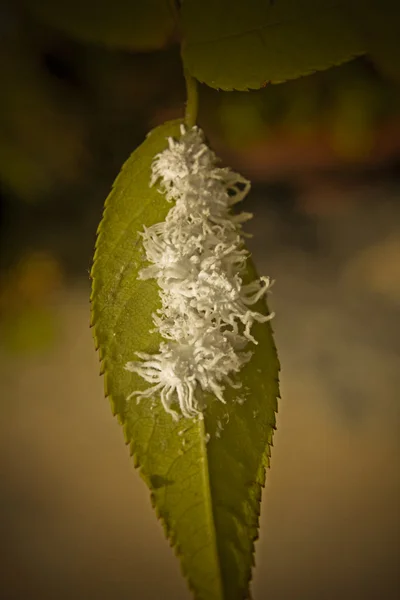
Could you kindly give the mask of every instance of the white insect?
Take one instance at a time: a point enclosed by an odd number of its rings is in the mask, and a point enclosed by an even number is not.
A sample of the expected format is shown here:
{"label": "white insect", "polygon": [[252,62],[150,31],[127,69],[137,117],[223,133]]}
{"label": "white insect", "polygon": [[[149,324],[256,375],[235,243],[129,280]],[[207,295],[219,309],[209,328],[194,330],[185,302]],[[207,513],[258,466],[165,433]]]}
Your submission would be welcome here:
{"label": "white insect", "polygon": [[232,214],[231,207],[243,199],[250,189],[250,182],[227,168],[219,168],[216,156],[205,144],[202,131],[197,126],[187,131],[182,125],[180,140],[168,139],[168,148],[154,157],[150,186],[158,182],[160,190],[173,205],[164,221],[143,230],[142,235],[146,258],[150,264],[139,272],[140,279],[156,278],[160,291],[161,307],[153,316],[154,323],[164,340],[156,354],[136,353],[139,360],[127,363],[125,369],[138,374],[151,385],[146,391],[134,391],[129,397],[146,398],[160,396],[164,409],[174,417],[201,418],[203,406],[196,391],[198,387],[215,395],[223,403],[225,383],[238,388],[231,378],[251,358],[252,352],[244,350],[248,342],[257,343],[251,333],[252,323],[268,321],[273,315],[265,316],[248,308],[265,295],[271,284],[269,277],[263,277],[244,286],[242,279],[248,254],[244,246],[241,224],[252,217],[250,213]]}

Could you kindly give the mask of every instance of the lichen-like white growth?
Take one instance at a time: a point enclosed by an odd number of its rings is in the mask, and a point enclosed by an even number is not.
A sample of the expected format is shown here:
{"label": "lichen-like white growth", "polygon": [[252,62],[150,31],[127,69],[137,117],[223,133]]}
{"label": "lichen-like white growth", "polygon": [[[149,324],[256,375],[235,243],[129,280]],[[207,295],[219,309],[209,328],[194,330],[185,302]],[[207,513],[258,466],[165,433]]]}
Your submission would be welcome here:
{"label": "lichen-like white growth", "polygon": [[[271,282],[267,276],[244,286],[242,279],[248,254],[244,246],[241,224],[253,216],[248,213],[232,214],[231,207],[245,197],[250,187],[249,182],[229,169],[217,167],[217,157],[204,143],[203,133],[196,126],[187,131],[182,127],[180,140],[168,139],[168,148],[156,156],[152,165],[151,185],[160,182],[160,190],[173,205],[165,221],[144,229],[142,236],[146,257],[150,264],[141,270],[139,276],[143,279],[155,278],[160,288],[161,307],[153,317],[154,324],[164,339],[157,354],[136,353],[140,361],[127,362],[126,369],[136,373],[152,385],[146,391],[133,392],[129,397],[145,398],[160,396],[163,407],[176,419],[181,415],[188,418],[201,417],[203,407],[196,391],[199,386],[203,391],[212,393],[223,403],[225,384],[240,387],[231,379],[251,357],[252,351],[243,352],[248,342],[257,343],[251,334],[251,327],[255,321],[264,322],[272,318],[250,309],[267,291]],[[179,405],[178,412],[172,405]]]}

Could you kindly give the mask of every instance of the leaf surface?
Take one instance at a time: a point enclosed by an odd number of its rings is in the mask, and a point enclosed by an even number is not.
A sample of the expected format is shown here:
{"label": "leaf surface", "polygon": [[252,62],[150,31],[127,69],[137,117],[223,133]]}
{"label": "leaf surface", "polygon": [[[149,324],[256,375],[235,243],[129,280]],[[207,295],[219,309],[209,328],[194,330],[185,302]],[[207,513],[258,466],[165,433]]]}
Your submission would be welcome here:
{"label": "leaf surface", "polygon": [[227,90],[243,90],[260,88],[269,83],[278,83],[337,65],[363,53],[363,48],[358,34],[341,3],[333,0],[250,0],[242,1],[222,0],[184,0],[181,11],[184,42],[183,57],[187,68],[194,77],[212,87]]}
{"label": "leaf surface", "polygon": [[32,13],[50,25],[84,41],[99,43],[118,48],[130,50],[151,50],[162,48],[172,36],[175,27],[172,6],[170,0],[107,0],[60,0],[56,2],[52,0],[24,0],[24,3]]}
{"label": "leaf surface", "polygon": [[[158,349],[161,337],[153,331],[152,314],[160,305],[157,285],[154,280],[138,280],[138,272],[146,261],[139,231],[164,219],[171,206],[155,187],[149,188],[151,165],[154,155],[166,148],[168,136],[178,137],[180,122],[175,120],[155,129],[126,162],[107,200],[103,220],[99,228],[93,269],[92,322],[105,378],[105,388],[113,410],[122,425],[135,462],[151,491],[153,505],[162,521],[168,538],[179,556],[195,598],[202,600],[239,600],[247,597],[254,551],[254,541],[257,535],[261,492],[269,459],[277,405],[279,366],[269,324],[255,324],[252,330],[259,343],[250,362],[240,371],[241,391],[226,386],[226,406],[210,396],[203,420],[182,419],[176,422],[162,408],[161,403],[142,399],[138,405],[135,400],[125,401],[132,391],[146,388],[147,384],[139,376],[124,369],[126,362],[134,360],[136,351],[155,353]],[[256,309],[265,312],[265,303],[260,302]],[[250,264],[248,276],[254,279],[254,271]]]}

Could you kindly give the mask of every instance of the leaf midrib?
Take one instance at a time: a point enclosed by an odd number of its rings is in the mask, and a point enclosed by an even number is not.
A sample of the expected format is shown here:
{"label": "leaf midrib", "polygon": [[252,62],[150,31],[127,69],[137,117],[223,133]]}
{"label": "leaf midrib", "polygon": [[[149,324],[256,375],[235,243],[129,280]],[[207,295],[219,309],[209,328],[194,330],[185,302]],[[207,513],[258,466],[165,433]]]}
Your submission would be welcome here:
{"label": "leaf midrib", "polygon": [[207,434],[204,417],[199,423],[201,452],[204,463],[204,468],[202,469],[204,488],[205,488],[206,500],[208,507],[210,531],[212,532],[213,548],[214,553],[218,567],[218,572],[219,576],[218,578],[219,596],[221,600],[225,600],[225,593],[222,573],[220,552],[219,550],[214,511],[213,498],[211,492],[211,482],[209,466],[206,437]]}

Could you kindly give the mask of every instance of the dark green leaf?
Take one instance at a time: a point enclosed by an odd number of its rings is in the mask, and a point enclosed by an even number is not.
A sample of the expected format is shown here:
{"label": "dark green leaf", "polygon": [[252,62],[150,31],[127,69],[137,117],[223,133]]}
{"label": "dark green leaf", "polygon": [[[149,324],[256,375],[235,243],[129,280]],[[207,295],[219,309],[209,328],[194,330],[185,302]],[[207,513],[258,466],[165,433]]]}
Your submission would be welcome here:
{"label": "dark green leaf", "polygon": [[[153,280],[137,280],[138,272],[144,264],[144,253],[139,233],[142,229],[164,219],[171,206],[157,190],[149,187],[151,164],[154,156],[165,148],[167,136],[179,136],[179,122],[172,122],[155,129],[126,162],[107,201],[103,220],[100,226],[93,269],[92,314],[96,344],[99,348],[106,389],[112,408],[122,425],[136,465],[151,490],[153,503],[171,543],[175,548],[196,598],[203,600],[238,600],[247,597],[254,551],[254,541],[257,535],[261,493],[269,458],[277,406],[279,366],[269,324],[255,324],[252,331],[259,343],[250,362],[242,369],[240,376],[243,386],[241,390],[226,389],[226,406],[210,396],[203,420],[181,419],[176,423],[158,402],[152,409],[149,401],[125,401],[132,391],[147,388],[146,383],[138,376],[123,369],[126,363],[134,359],[137,351],[156,353],[160,340],[159,334],[153,332],[152,314],[159,305],[158,286]],[[267,307],[261,301],[255,309],[265,312]],[[254,278],[254,272],[250,265],[248,276]]]}
{"label": "dark green leaf", "polygon": [[364,49],[341,3],[330,0],[249,0],[243,1],[221,0],[185,0],[181,8],[184,42],[183,56],[187,68],[194,77],[212,87],[227,90],[242,90],[259,88],[269,83],[278,83],[339,64],[363,53]]}

